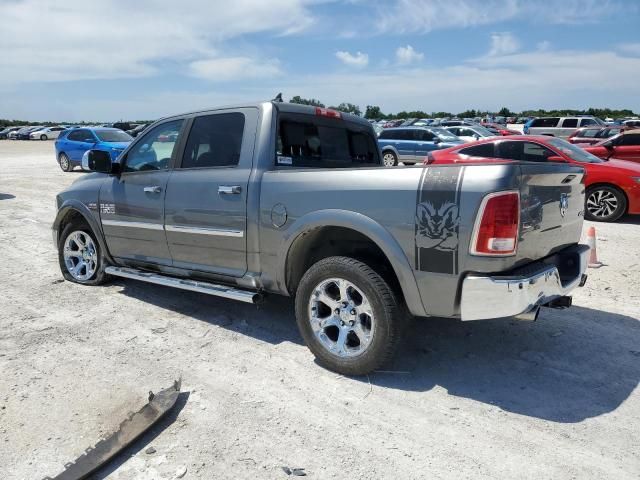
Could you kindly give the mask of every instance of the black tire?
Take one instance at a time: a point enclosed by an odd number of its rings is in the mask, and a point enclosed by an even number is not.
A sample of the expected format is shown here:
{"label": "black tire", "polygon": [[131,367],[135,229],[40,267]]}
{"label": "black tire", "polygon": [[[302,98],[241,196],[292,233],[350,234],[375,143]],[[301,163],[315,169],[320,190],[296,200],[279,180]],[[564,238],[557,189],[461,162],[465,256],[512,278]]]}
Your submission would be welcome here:
{"label": "black tire", "polygon": [[65,153],[61,153],[58,158],[58,162],[61,169],[65,172],[69,172],[73,170],[73,166],[69,158]]}
{"label": "black tire", "polygon": [[[101,247],[95,235],[87,223],[74,221],[66,225],[59,236],[58,243],[58,256],[60,269],[65,280],[85,285],[99,285],[108,280],[108,276],[104,271],[106,263]],[[65,245],[69,236],[76,232],[82,232],[91,238],[96,252],[96,262],[95,271],[92,275],[85,279],[79,279],[74,277],[70,272],[65,261],[64,254]]]}
{"label": "black tire", "polygon": [[[366,264],[348,257],[329,257],[318,262],[309,268],[303,277],[297,289],[295,304],[297,325],[306,344],[315,356],[319,364],[326,368],[344,375],[365,375],[379,368],[391,359],[396,352],[407,317],[406,312],[393,291],[384,279]],[[363,352],[354,357],[344,357],[331,352],[320,342],[311,325],[310,307],[315,288],[322,282],[334,278],[343,279],[360,289],[369,301],[375,325],[370,342]]]}
{"label": "black tire", "polygon": [[624,193],[619,189],[611,185],[599,185],[590,187],[586,190],[585,201],[585,217],[587,220],[603,222],[615,222],[626,213],[627,207],[627,199]]}
{"label": "black tire", "polygon": [[398,158],[394,152],[389,150],[382,152],[383,158],[383,164],[388,167],[395,166],[399,165],[398,164]]}
{"label": "black tire", "polygon": [[42,139],[43,141],[48,139],[47,135],[43,134],[40,137],[41,141]]}

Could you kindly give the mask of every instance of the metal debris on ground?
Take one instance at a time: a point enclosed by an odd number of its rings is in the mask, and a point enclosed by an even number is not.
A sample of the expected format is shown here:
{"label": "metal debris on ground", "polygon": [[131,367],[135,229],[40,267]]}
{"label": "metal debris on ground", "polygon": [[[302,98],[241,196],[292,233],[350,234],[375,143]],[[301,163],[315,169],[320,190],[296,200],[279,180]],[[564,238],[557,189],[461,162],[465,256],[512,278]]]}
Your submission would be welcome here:
{"label": "metal debris on ground", "polygon": [[281,466],[282,470],[288,475],[299,476],[305,476],[307,475],[304,468],[290,468],[287,466]]}
{"label": "metal debris on ground", "polygon": [[181,380],[176,380],[172,386],[155,394],[149,393],[149,402],[142,407],[139,411],[123,421],[120,425],[119,429],[108,437],[100,441],[93,447],[87,448],[84,453],[73,462],[65,464],[65,471],[54,477],[45,477],[45,480],[79,480],[83,479],[104,465],[151,427],[171,409],[175,404],[180,392]]}

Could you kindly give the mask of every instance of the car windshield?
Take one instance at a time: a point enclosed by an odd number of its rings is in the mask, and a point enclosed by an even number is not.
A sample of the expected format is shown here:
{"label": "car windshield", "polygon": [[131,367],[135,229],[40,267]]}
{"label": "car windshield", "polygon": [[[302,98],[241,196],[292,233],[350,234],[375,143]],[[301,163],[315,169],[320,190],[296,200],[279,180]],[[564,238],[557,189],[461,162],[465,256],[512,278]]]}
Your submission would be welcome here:
{"label": "car windshield", "polygon": [[484,127],[480,126],[475,126],[474,125],[473,130],[479,133],[480,135],[485,136],[493,136],[496,134],[495,133]]}
{"label": "car windshield", "polygon": [[120,130],[96,130],[95,133],[100,141],[107,142],[129,142],[134,139],[127,133]]}
{"label": "car windshield", "polygon": [[549,140],[549,144],[553,146],[575,161],[583,163],[602,163],[603,160],[577,146],[561,139],[556,138]]}
{"label": "car windshield", "polygon": [[429,128],[428,130],[432,133],[437,136],[442,140],[447,141],[454,141],[459,140],[459,138],[444,128]]}

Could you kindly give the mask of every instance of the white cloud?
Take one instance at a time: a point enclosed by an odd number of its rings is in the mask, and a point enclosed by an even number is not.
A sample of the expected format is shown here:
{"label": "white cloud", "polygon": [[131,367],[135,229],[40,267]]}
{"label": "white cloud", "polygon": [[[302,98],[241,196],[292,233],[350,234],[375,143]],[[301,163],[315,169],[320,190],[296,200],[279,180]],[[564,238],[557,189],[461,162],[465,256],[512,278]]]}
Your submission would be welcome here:
{"label": "white cloud", "polygon": [[638,6],[616,0],[546,0],[542,2],[533,2],[529,0],[397,0],[391,4],[387,1],[379,3],[375,23],[377,32],[389,34],[425,33],[440,29],[463,28],[474,26],[495,24],[509,20],[523,20],[546,24],[574,24],[595,23],[619,11],[638,11]]}
{"label": "white cloud", "polygon": [[396,51],[396,59],[398,64],[405,65],[420,62],[424,59],[424,54],[415,50],[410,44],[405,47],[398,47]]}
{"label": "white cloud", "polygon": [[547,51],[551,48],[551,44],[550,42],[545,40],[538,43],[537,43],[536,47],[538,51]]}
{"label": "white cloud", "polygon": [[189,74],[195,77],[212,81],[226,81],[240,79],[267,78],[275,77],[282,74],[278,60],[258,60],[253,58],[241,56],[235,57],[224,57],[199,60],[190,63],[189,68]]}
{"label": "white cloud", "polygon": [[493,56],[508,55],[514,53],[519,50],[520,46],[519,42],[510,32],[504,32],[500,33],[495,33],[491,34],[491,47],[488,55]]}
{"label": "white cloud", "polygon": [[622,44],[618,45],[618,49],[623,52],[628,54],[635,55],[640,55],[640,43],[628,43],[626,44]]}
{"label": "white cloud", "polygon": [[242,35],[267,32],[275,36],[293,34],[309,28],[315,20],[309,8],[316,0],[235,0],[231,2],[220,0],[185,0],[168,8],[147,0],[102,0],[98,2],[88,2],[84,0],[67,0],[63,2],[51,2],[47,0],[23,0],[3,3],[0,16],[0,43],[2,50],[0,57],[0,84],[13,85],[26,81],[54,81],[140,77],[164,71],[165,64],[188,63],[209,58],[229,40]]}
{"label": "white cloud", "polygon": [[346,65],[359,68],[362,68],[368,65],[369,61],[369,57],[368,54],[359,51],[354,54],[352,54],[347,51],[336,51],[335,55],[338,59]]}

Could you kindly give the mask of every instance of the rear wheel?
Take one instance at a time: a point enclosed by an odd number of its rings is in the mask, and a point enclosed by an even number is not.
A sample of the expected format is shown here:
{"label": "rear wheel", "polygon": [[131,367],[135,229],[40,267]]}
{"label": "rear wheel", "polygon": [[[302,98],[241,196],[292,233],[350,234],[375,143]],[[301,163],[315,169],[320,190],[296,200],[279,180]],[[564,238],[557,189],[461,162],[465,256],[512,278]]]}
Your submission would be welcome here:
{"label": "rear wheel", "polygon": [[398,159],[396,155],[391,151],[386,151],[384,152],[383,153],[383,163],[385,167],[390,167],[398,165]]}
{"label": "rear wheel", "polygon": [[296,297],[296,319],[302,336],[319,363],[329,369],[345,375],[364,375],[376,370],[391,358],[396,352],[405,318],[404,310],[393,291],[381,276],[364,263],[348,257],[329,257],[313,265],[304,275],[298,287]]}
{"label": "rear wheel", "polygon": [[72,170],[72,165],[70,160],[66,154],[65,153],[61,153],[58,160],[59,162],[60,167],[64,172],[68,172]]}
{"label": "rear wheel", "polygon": [[619,219],[626,212],[627,206],[627,201],[624,193],[615,187],[606,185],[592,187],[587,189],[585,203],[585,218],[589,220],[605,222],[613,222]]}
{"label": "rear wheel", "polygon": [[59,263],[62,274],[65,279],[72,282],[88,285],[99,285],[107,279],[104,272],[105,262],[98,242],[94,234],[86,223],[78,222],[71,222],[64,228],[60,236],[58,244]]}

